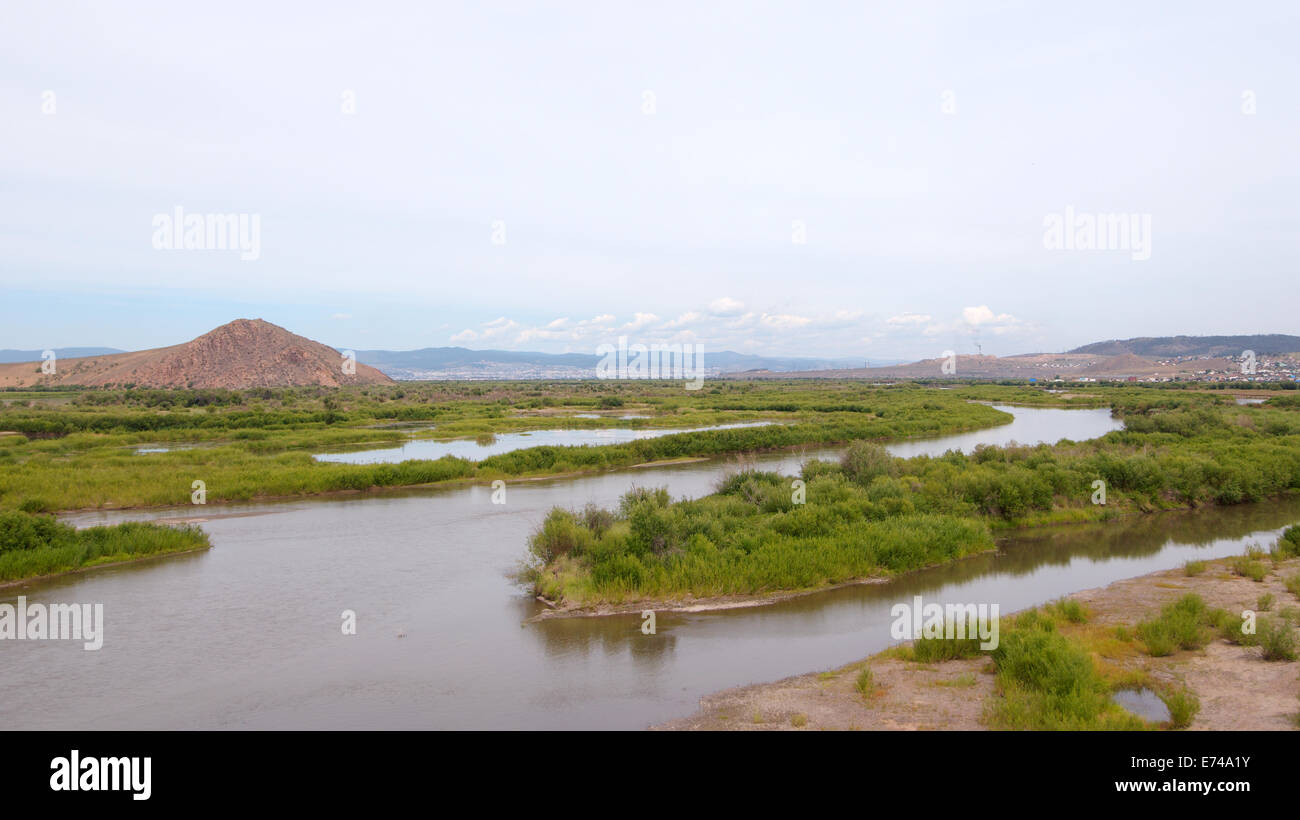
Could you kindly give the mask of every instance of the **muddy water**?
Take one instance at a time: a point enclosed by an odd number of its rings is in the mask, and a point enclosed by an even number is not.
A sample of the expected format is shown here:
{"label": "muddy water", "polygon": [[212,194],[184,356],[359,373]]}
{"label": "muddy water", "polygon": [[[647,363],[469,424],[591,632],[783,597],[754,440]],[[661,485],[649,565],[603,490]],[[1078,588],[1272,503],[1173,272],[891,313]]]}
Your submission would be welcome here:
{"label": "muddy water", "polygon": [[[0,641],[0,728],[637,728],[687,714],[708,691],[844,664],[889,645],[889,607],[918,594],[933,600],[998,603],[1004,613],[1070,592],[1205,557],[1242,552],[1247,541],[1269,542],[1281,527],[1300,520],[1300,501],[1187,514],[1164,514],[1124,523],[1022,535],[1007,541],[1000,552],[876,585],[825,592],[770,607],[710,614],[657,616],[657,635],[642,635],[637,617],[524,622],[538,606],[507,579],[528,533],[552,505],[611,504],[632,484],[668,484],[675,496],[706,494],[725,465],[704,462],[667,468],[619,471],[577,479],[511,483],[505,505],[492,505],[489,487],[424,490],[363,497],[207,508],[214,550],[0,591],[0,601],[104,603],[105,646],[93,653],[72,642]],[[1030,431],[1078,439],[1106,413],[1016,409],[1017,422],[992,434],[1021,425],[1018,440],[1033,440]],[[74,523],[194,515],[194,507],[158,513],[78,515]],[[794,469],[799,455],[763,456],[763,466]],[[341,635],[341,612],[356,611],[358,635]]]}

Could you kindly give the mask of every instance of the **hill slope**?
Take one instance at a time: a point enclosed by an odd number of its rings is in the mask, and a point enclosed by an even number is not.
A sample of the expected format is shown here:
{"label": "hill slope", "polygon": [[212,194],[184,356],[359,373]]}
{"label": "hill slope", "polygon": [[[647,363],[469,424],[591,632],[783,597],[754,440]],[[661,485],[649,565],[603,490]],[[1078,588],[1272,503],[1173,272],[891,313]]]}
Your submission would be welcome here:
{"label": "hill slope", "polygon": [[1239,356],[1246,350],[1251,350],[1258,354],[1280,354],[1300,351],[1300,336],[1281,334],[1264,334],[1260,335],[1147,337],[1091,343],[1068,352],[1072,354],[1085,354],[1109,356],[1128,354],[1150,359],[1166,359],[1191,356],[1231,357]]}
{"label": "hill slope", "polygon": [[372,367],[357,362],[354,374],[344,374],[341,354],[329,347],[259,319],[238,319],[188,342],[170,347],[100,356],[58,359],[53,376],[40,373],[40,362],[0,365],[0,386],[65,385],[104,386],[110,385],[161,388],[239,388],[319,385],[326,386],[391,383],[391,379]]}

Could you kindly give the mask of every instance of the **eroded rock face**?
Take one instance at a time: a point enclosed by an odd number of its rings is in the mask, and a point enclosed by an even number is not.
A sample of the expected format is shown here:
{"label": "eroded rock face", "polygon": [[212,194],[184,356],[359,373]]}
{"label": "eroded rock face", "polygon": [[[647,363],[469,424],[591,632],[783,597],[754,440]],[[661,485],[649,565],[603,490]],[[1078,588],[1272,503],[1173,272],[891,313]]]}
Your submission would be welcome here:
{"label": "eroded rock face", "polygon": [[390,378],[374,368],[357,362],[345,369],[343,356],[332,348],[260,319],[237,319],[184,344],[138,352],[58,360],[55,375],[42,374],[38,363],[0,365],[0,386],[26,386],[38,384],[60,384],[94,386],[130,384],[150,388],[242,388],[322,385],[327,386],[392,383]]}

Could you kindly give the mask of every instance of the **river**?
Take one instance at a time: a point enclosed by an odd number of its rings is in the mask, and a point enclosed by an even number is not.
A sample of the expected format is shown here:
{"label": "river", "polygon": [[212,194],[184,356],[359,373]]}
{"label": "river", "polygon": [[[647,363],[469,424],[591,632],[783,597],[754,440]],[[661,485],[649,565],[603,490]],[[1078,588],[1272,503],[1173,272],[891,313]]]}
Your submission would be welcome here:
{"label": "river", "polygon": [[[509,484],[505,505],[493,505],[489,486],[423,489],[295,501],[214,506],[204,509],[212,550],[89,572],[3,590],[0,602],[103,603],[106,624],[103,649],[89,652],[73,641],[0,641],[0,726],[12,729],[276,728],[639,728],[693,712],[700,696],[719,689],[842,665],[890,645],[888,607],[919,593],[928,600],[998,604],[1003,614],[1069,593],[1198,559],[1240,553],[1251,540],[1267,545],[1282,527],[1300,521],[1300,501],[1140,517],[1124,522],[1019,534],[1002,540],[999,551],[879,584],[829,591],[762,608],[658,617],[656,635],[642,635],[638,616],[526,622],[540,607],[508,578],[529,534],[552,506],[611,505],[632,485],[668,485],[674,496],[707,494],[730,460],[720,460]],[[890,449],[935,453],[987,443],[1088,438],[1118,427],[1107,411],[1010,408],[1014,423],[974,434],[893,445]],[[192,508],[78,514],[66,518],[78,525],[194,516]],[[758,456],[764,469],[795,470],[804,453]],[[341,612],[356,611],[357,635],[341,635]]]}

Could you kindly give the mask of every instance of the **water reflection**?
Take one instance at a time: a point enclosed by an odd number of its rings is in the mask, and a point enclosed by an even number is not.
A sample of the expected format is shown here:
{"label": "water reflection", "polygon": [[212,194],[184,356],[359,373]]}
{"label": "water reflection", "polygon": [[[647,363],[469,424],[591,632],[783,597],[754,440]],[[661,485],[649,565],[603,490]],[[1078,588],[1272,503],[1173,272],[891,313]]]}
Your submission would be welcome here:
{"label": "water reflection", "polygon": [[484,434],[473,438],[446,440],[412,440],[397,447],[320,453],[313,456],[317,461],[359,464],[392,463],[417,459],[435,460],[449,455],[474,461],[519,449],[542,446],[593,446],[618,444],[682,433],[769,425],[773,423],[764,421],[692,428],[644,429],[619,428],[539,430],[513,433]]}

